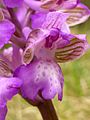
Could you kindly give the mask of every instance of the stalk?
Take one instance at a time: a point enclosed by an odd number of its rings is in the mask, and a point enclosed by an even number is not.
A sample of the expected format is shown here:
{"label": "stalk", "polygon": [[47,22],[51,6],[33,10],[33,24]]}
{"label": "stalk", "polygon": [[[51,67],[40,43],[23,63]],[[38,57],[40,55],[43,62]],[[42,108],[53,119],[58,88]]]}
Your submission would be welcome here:
{"label": "stalk", "polygon": [[11,21],[15,24],[16,28],[16,35],[17,33],[19,37],[24,37],[25,38],[22,32],[22,27],[19,21],[18,20],[16,15],[13,9],[11,8],[7,8],[8,11],[11,17]]}
{"label": "stalk", "polygon": [[56,113],[55,109],[51,100],[44,100],[40,102],[36,101],[34,102],[26,98],[24,98],[28,103],[32,105],[37,107],[39,111],[40,112],[43,119],[44,120],[59,120]]}

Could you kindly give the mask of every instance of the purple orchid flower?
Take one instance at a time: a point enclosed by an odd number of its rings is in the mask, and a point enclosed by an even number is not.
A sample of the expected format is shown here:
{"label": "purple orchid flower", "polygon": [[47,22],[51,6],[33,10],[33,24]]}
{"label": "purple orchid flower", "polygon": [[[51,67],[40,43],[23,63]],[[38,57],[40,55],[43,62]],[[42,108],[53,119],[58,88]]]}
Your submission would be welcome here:
{"label": "purple orchid flower", "polygon": [[[56,61],[61,62],[65,62],[76,59],[83,55],[87,49],[88,48],[88,44],[86,40],[85,35],[73,35],[68,32],[71,32],[67,30],[67,34],[66,32],[62,32],[64,31],[62,26],[65,24],[65,20],[60,22],[61,19],[63,15],[62,13],[56,12],[49,12],[47,16],[45,21],[42,24],[42,29],[33,30],[29,35],[26,49],[24,52],[23,58],[23,62],[29,65],[19,67],[15,72],[14,76],[17,77],[18,77],[23,80],[23,85],[21,88],[21,90],[22,96],[27,98],[27,97],[32,100],[35,100],[39,94],[39,90],[41,95],[41,96],[38,97],[42,97],[45,99],[52,99],[58,92],[58,96],[59,100],[62,100],[63,92],[63,85],[64,79],[60,68],[56,62]],[[63,14],[66,15],[66,18],[64,16],[64,19],[66,19],[67,17],[67,14]],[[34,58],[35,56],[35,60],[33,60]],[[51,17],[52,15],[52,19]],[[30,74],[30,78],[29,76]]]}
{"label": "purple orchid flower", "polygon": [[[58,63],[62,63],[77,59],[81,57],[86,51],[89,47],[86,39],[86,35],[82,34],[78,35],[71,34],[69,26],[77,25],[87,20],[90,15],[90,11],[85,5],[81,4],[79,0],[48,0],[44,1],[28,0],[3,0],[3,2],[0,2],[2,6],[0,10],[0,47],[4,49],[2,49],[0,55],[0,120],[4,120],[7,112],[7,103],[12,97],[18,93],[25,99],[26,98],[33,101],[50,100],[54,98],[57,93],[59,98],[57,99],[62,100],[63,95],[63,91],[64,79],[61,69]],[[9,44],[10,48],[6,49],[4,46],[5,44]],[[16,8],[14,12],[14,8]],[[7,9],[4,8],[7,7]]]}

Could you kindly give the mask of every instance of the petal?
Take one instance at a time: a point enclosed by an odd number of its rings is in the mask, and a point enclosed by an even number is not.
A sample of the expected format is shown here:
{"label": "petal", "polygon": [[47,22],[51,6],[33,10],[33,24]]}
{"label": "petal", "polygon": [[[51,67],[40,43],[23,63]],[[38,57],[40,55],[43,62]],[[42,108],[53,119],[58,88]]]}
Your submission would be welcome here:
{"label": "petal", "polygon": [[70,34],[60,31],[59,32],[59,37],[55,43],[54,42],[54,46],[57,48],[55,49],[58,49],[62,48],[69,44],[72,36],[70,36]]}
{"label": "petal", "polygon": [[77,6],[77,4],[81,1],[79,0],[44,0],[46,1],[42,2],[40,7],[43,9],[48,10],[52,10],[65,9],[71,9]]}
{"label": "petal", "polygon": [[8,43],[8,42],[10,39],[12,35],[15,31],[15,27],[14,24],[7,20],[2,20],[4,21],[0,21],[0,48],[4,46],[4,44]]}
{"label": "petal", "polygon": [[9,78],[1,77],[0,80],[0,107],[4,107],[5,106],[7,101],[9,100],[15,95],[19,92],[19,89],[22,84],[22,81],[20,79],[16,78]]}
{"label": "petal", "polygon": [[40,1],[40,0],[39,1],[33,0],[24,0],[25,3],[32,9],[36,11],[40,11],[44,12],[52,10],[51,11],[53,10],[64,9],[66,8],[67,10],[69,8],[70,9],[74,7],[78,4],[79,0],[44,0]]}
{"label": "petal", "polygon": [[22,60],[24,64],[29,64],[32,60],[34,56],[34,48],[35,46],[33,44],[28,47],[26,47],[25,51],[24,51]]}
{"label": "petal", "polygon": [[68,14],[66,13],[61,13],[58,11],[56,12],[49,12],[46,17],[46,20],[45,18],[43,25],[42,23],[42,28],[45,29],[58,28],[59,30],[64,23],[65,23],[67,18],[68,18]]}
{"label": "petal", "polygon": [[5,119],[7,112],[7,107],[6,106],[2,108],[0,108],[0,120],[5,120]]}
{"label": "petal", "polygon": [[[56,3],[61,4],[60,7],[62,9],[70,9],[70,10],[75,7],[76,7],[80,0],[58,0],[58,2]],[[60,2],[63,1],[62,3]]]}
{"label": "petal", "polygon": [[[28,7],[24,4],[23,4],[19,7],[18,8],[16,12],[17,17],[20,23],[22,23],[24,22],[28,9]],[[22,25],[24,24],[20,24]],[[22,13],[22,11],[23,11],[23,12]]]}
{"label": "petal", "polygon": [[1,56],[0,57],[0,76],[8,76],[6,77],[12,76],[12,72],[11,67],[8,62],[9,61]]}
{"label": "petal", "polygon": [[23,0],[3,0],[6,6],[12,8],[16,7],[20,7],[23,2]]}
{"label": "petal", "polygon": [[61,30],[62,32],[70,34],[70,30],[69,26],[66,22],[62,25]]}
{"label": "petal", "polygon": [[6,57],[5,62],[6,60],[7,59],[11,64],[12,60],[13,49],[14,48],[10,47],[8,48],[7,48],[3,50],[3,55],[5,59]]}
{"label": "petal", "polygon": [[31,0],[24,0],[24,1],[26,4],[27,5],[33,10],[38,11],[45,11],[41,8],[42,2],[43,1]]}
{"label": "petal", "polygon": [[[48,10],[52,10],[56,8],[56,7],[60,5],[57,4],[57,0],[46,0],[43,2],[42,3],[40,7],[43,9]],[[61,1],[61,3],[62,3],[62,2]]]}
{"label": "petal", "polygon": [[90,17],[90,9],[86,6],[83,4],[78,4],[76,8],[68,10],[63,11],[66,13],[69,13],[70,15],[67,20],[67,23],[70,25],[68,26],[72,26],[83,23],[84,22]]}
{"label": "petal", "polygon": [[47,13],[43,13],[39,12],[40,13],[35,13],[35,14],[30,16],[31,20],[31,23],[33,24],[31,24],[33,29],[37,29],[41,27],[43,23],[44,22],[47,15]]}
{"label": "petal", "polygon": [[55,42],[56,42],[59,37],[59,31],[61,30],[57,29],[54,28],[50,30],[50,34],[44,39],[46,39],[45,46],[47,48],[51,48],[54,43]]}
{"label": "petal", "polygon": [[54,27],[55,28],[59,28],[60,30],[61,27],[65,22],[68,17],[68,14],[66,13],[62,13],[58,11],[57,12],[53,12],[43,13],[37,13],[31,16],[32,24],[32,28],[34,29],[41,28],[45,29],[49,29]]}
{"label": "petal", "polygon": [[39,94],[40,91],[42,96],[45,99],[50,99],[54,98],[54,97],[58,92],[58,96],[59,100],[62,100],[63,83],[64,82],[61,70],[59,66],[53,61],[46,61],[40,60],[36,60],[32,62],[26,66],[22,66],[18,68],[15,72],[14,76],[18,77],[23,80],[23,84],[21,88],[21,92],[23,97],[27,97],[32,100],[35,100]]}
{"label": "petal", "polygon": [[86,35],[80,34],[82,35],[68,35],[71,36],[71,40],[69,44],[62,48],[60,48],[56,49],[55,57],[58,62],[66,62],[72,60],[74,60],[81,57],[86,51],[89,47],[89,46],[86,39]]}
{"label": "petal", "polygon": [[31,29],[28,27],[24,27],[22,31],[27,41],[29,35],[32,30],[33,29]]}
{"label": "petal", "polygon": [[[16,12],[17,19],[18,19],[22,27],[22,28],[27,27],[29,26],[27,25],[29,25],[31,29],[30,23],[31,25],[30,17],[32,13],[33,10],[32,9],[28,7],[28,4],[27,6],[24,2],[20,7],[19,6]],[[23,11],[23,12],[22,13],[22,11]]]}

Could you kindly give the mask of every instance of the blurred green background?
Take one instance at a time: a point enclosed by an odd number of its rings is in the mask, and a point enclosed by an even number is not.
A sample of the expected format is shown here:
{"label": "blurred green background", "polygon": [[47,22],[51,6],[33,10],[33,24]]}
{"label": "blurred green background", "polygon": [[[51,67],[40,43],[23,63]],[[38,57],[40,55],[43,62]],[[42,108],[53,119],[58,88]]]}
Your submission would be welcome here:
{"label": "blurred green background", "polygon": [[[64,75],[65,82],[64,89],[64,95],[62,103],[57,100],[57,96],[53,101],[53,102],[55,106],[58,116],[60,120],[90,120],[90,49],[85,55],[78,60],[77,60],[73,62],[62,64],[61,65],[62,70]],[[8,105],[9,111],[7,116],[7,120],[42,120],[41,116],[37,108],[32,106],[27,103],[18,95],[14,97],[13,100],[8,103]],[[82,24],[76,26],[72,28],[72,32],[75,33],[86,33],[87,35],[88,41],[90,44],[90,18],[88,21]],[[86,2],[83,2],[89,6],[90,6],[90,0],[81,0]]]}

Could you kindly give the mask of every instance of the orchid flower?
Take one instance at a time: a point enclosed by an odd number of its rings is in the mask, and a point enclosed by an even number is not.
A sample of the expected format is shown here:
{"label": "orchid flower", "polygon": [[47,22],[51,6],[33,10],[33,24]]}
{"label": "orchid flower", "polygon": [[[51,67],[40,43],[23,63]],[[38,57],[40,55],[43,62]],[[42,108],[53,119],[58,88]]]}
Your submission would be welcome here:
{"label": "orchid flower", "polygon": [[[63,14],[59,12],[51,12],[47,14],[46,18],[40,27],[37,27],[40,29],[36,29],[31,32],[30,33],[27,41],[26,48],[23,54],[23,63],[27,66],[24,66],[24,65],[16,69],[14,77],[18,77],[23,80],[23,85],[21,89],[22,94],[23,96],[33,100],[37,99],[37,97],[40,90],[41,92],[41,94],[44,99],[52,99],[58,92],[58,96],[59,100],[62,100],[63,83],[64,81],[61,70],[57,63],[55,62],[65,62],[76,59],[83,55],[88,48],[88,43],[87,43],[85,35],[81,34],[82,35],[76,35],[70,34],[69,28],[65,22],[68,16],[66,13]],[[64,32],[64,29],[67,29],[68,30]],[[35,25],[37,28],[36,22]],[[35,60],[33,60],[34,58],[35,56]],[[63,19],[62,20],[62,21],[59,20]],[[28,76],[31,75],[31,77]],[[30,93],[32,94],[27,94]],[[64,28],[63,27],[64,24]],[[66,28],[65,26],[66,24]]]}
{"label": "orchid flower", "polygon": [[[71,33],[70,27],[84,22],[89,18],[90,14],[90,10],[85,5],[81,4],[79,0],[38,0],[40,1],[34,0],[1,0],[0,3],[2,7],[0,9],[0,49],[1,47],[0,56],[0,120],[5,120],[6,115],[7,111],[7,103],[12,97],[18,93],[25,99],[28,101],[36,102],[40,102],[46,100],[52,100],[58,93],[58,99],[61,101],[63,97],[63,93],[64,79],[63,74],[59,65],[59,63],[63,63],[80,58],[87,50],[89,47],[85,34],[81,34],[77,35]],[[6,48],[7,45],[10,48]]]}

